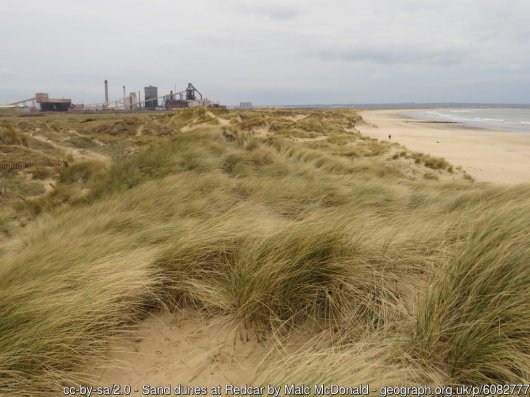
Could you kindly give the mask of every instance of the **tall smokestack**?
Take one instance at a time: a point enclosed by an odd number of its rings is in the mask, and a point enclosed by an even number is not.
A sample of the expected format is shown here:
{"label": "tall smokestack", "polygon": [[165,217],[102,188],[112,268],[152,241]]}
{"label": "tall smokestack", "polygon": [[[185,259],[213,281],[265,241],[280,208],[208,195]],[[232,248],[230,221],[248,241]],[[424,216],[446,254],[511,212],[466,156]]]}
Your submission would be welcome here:
{"label": "tall smokestack", "polygon": [[108,106],[108,81],[106,80],[104,81],[105,89],[105,106]]}

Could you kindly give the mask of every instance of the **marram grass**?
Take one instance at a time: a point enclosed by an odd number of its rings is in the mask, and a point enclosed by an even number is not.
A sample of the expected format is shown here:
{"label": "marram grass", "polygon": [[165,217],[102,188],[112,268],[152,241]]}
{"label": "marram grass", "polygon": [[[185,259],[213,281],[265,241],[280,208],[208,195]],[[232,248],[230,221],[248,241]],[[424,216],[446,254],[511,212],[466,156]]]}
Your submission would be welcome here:
{"label": "marram grass", "polygon": [[[82,373],[87,360],[96,360],[108,347],[109,338],[118,336],[161,307],[192,307],[198,310],[232,316],[234,324],[254,329],[262,340],[287,339],[291,333],[311,329],[317,336],[297,352],[285,353],[276,367],[265,368],[253,382],[370,383],[374,385],[430,383],[434,384],[527,383],[530,377],[530,255],[530,185],[507,187],[469,182],[459,173],[426,166],[404,156],[397,156],[417,168],[419,177],[413,179],[392,160],[394,146],[362,138],[353,128],[360,121],[354,111],[226,111],[186,110],[159,116],[99,116],[89,122],[77,116],[15,122],[15,144],[38,124],[55,143],[72,128],[98,142],[100,154],[125,143],[136,149],[135,154],[106,161],[74,159],[73,167],[47,175],[56,178],[52,190],[19,200],[12,190],[3,196],[0,226],[8,230],[18,223],[20,228],[5,235],[0,252],[0,394],[14,396],[54,396],[61,384],[92,381]],[[25,176],[9,174],[10,186],[20,186]],[[299,141],[301,133],[327,139]],[[425,172],[435,172],[441,181],[423,179]],[[145,137],[137,132],[149,128]],[[272,126],[269,136],[262,132]]]}

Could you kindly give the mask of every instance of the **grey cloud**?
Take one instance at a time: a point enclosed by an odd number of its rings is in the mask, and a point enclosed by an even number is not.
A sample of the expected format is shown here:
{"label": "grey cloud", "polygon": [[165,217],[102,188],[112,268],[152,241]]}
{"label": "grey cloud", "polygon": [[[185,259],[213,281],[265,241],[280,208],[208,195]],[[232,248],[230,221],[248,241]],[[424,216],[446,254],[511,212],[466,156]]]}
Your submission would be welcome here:
{"label": "grey cloud", "polygon": [[15,75],[15,74],[10,68],[3,66],[4,67],[0,67],[0,77],[9,77]]}
{"label": "grey cloud", "polygon": [[234,9],[241,13],[248,15],[259,17],[265,17],[269,18],[273,20],[282,21],[287,21],[295,19],[299,17],[303,14],[303,10],[292,6],[276,4],[261,4],[263,5],[256,4],[252,5],[244,3],[246,4],[241,4],[233,5]]}
{"label": "grey cloud", "polygon": [[334,61],[363,62],[387,65],[404,64],[424,64],[450,66],[460,64],[469,54],[464,50],[453,48],[441,49],[419,48],[410,48],[399,46],[381,48],[375,47],[366,47],[332,50],[326,49],[319,51],[319,58],[324,61]]}

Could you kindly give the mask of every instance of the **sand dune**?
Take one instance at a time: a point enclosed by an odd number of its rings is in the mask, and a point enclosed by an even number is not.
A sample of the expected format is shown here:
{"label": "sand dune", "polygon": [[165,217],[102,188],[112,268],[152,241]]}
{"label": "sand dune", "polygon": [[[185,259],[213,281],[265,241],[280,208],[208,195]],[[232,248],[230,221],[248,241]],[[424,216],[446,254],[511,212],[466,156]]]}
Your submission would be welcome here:
{"label": "sand dune", "polygon": [[[527,171],[525,136],[463,129],[399,119],[387,114],[379,126],[367,126],[354,110],[293,110],[263,109],[252,111],[194,108],[156,115],[98,115],[87,122],[86,115],[45,117],[23,123],[13,118],[1,132],[5,154],[15,161],[30,155],[29,160],[64,159],[71,153],[70,167],[13,169],[3,176],[0,236],[7,238],[0,250],[0,326],[0,395],[45,397],[60,395],[62,387],[92,386],[130,385],[142,395],[143,385],[158,387],[275,384],[401,385],[522,384],[530,378],[528,325],[530,293],[528,225],[530,221],[530,184],[515,186],[474,182],[442,161],[410,150],[432,153],[472,169],[472,160],[513,160],[504,180]],[[95,157],[78,159],[85,148],[113,159],[109,165]],[[47,193],[34,188],[33,172],[54,188]],[[30,135],[37,129],[53,143],[39,141]],[[382,140],[370,139],[355,132],[357,127]],[[82,136],[66,141],[67,131],[74,130]],[[492,165],[491,174],[507,165]],[[368,114],[369,123],[379,113]],[[181,310],[158,311],[161,307]]]}
{"label": "sand dune", "polygon": [[391,134],[391,141],[396,141],[407,146],[410,150],[427,153],[445,158],[456,166],[460,165],[477,180],[508,184],[525,183],[530,182],[530,134],[521,132],[507,132],[467,128],[460,125],[444,123],[431,123],[401,116],[402,110],[372,110],[360,112],[366,124],[357,126],[361,133],[375,138],[388,140]]}

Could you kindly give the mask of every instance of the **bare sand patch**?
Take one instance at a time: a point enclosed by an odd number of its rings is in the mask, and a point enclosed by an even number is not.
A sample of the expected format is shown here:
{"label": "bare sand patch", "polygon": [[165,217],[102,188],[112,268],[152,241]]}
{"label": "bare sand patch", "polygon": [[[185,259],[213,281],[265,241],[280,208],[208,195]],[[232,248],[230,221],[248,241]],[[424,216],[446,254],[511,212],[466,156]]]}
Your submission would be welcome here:
{"label": "bare sand patch", "polygon": [[266,359],[267,351],[264,345],[251,331],[234,328],[228,316],[219,316],[211,318],[202,317],[194,310],[185,310],[173,314],[166,311],[153,316],[141,323],[138,328],[127,337],[118,341],[113,347],[106,362],[95,369],[95,380],[98,385],[129,384],[140,391],[130,395],[141,395],[142,385],[162,386],[166,385],[211,386],[228,384],[241,385],[249,382],[262,362]]}
{"label": "bare sand patch", "polygon": [[[95,151],[84,148],[78,148],[61,145],[58,142],[54,141],[43,135],[32,134],[33,138],[49,144],[58,149],[63,150],[66,154],[70,154],[75,158],[85,160],[98,160],[104,162],[109,162],[109,157]],[[82,136],[79,133],[75,132],[76,133],[72,135]]]}
{"label": "bare sand patch", "polygon": [[357,126],[358,130],[364,135],[383,140],[388,140],[391,134],[391,141],[396,141],[404,145],[410,150],[428,153],[436,156],[443,157],[456,166],[460,166],[477,180],[508,184],[525,183],[530,183],[530,134],[522,132],[508,132],[469,128],[456,124],[426,122],[406,117],[401,114],[406,110],[397,110],[374,110],[364,111],[360,113],[367,124]]}
{"label": "bare sand patch", "polygon": [[309,322],[299,329],[284,335],[273,333],[261,336],[250,328],[235,325],[231,315],[220,315],[208,316],[193,309],[184,309],[173,313],[166,311],[155,314],[143,321],[132,331],[112,339],[107,356],[98,358],[95,365],[91,365],[89,370],[82,371],[84,379],[89,379],[95,386],[130,385],[132,390],[131,396],[141,396],[144,385],[157,387],[171,385],[173,389],[179,385],[193,387],[208,387],[231,385],[238,386],[251,385],[264,370],[273,368],[283,357],[329,341],[333,336],[326,333],[315,323]]}

